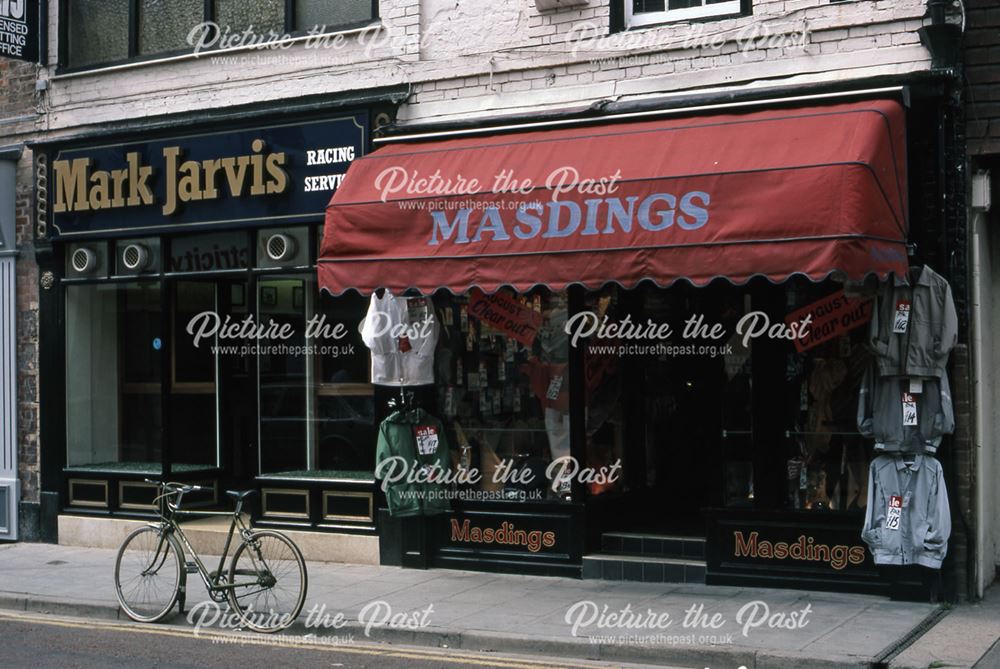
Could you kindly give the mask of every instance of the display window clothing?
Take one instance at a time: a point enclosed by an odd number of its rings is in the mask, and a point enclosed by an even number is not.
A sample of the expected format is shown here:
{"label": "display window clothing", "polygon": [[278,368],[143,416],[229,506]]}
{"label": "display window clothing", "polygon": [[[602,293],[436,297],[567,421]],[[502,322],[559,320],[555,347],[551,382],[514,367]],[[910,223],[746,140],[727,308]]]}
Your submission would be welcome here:
{"label": "display window clothing", "polygon": [[450,468],[451,461],[448,443],[442,423],[422,408],[411,408],[397,411],[389,415],[380,425],[376,451],[376,474],[383,478],[392,470],[385,462],[391,458],[397,458],[394,469],[397,474],[405,469],[407,475],[386,483],[386,497],[390,514],[396,516],[431,515],[450,511],[450,501],[441,493],[445,490],[444,479]]}
{"label": "display window clothing", "polygon": [[909,279],[895,275],[880,287],[869,330],[869,346],[876,355],[879,376],[943,377],[950,352],[957,342],[958,321],[950,287],[946,280],[926,265],[920,268],[911,268]]}
{"label": "display window clothing", "polygon": [[[944,435],[954,432],[955,423],[952,400],[947,374],[939,378],[926,378],[915,381],[904,377],[877,377],[875,369],[869,368],[864,377],[859,391],[857,425],[862,435],[875,440],[875,451],[892,453],[932,454],[936,452]],[[912,392],[919,387],[920,392]]]}
{"label": "display window clothing", "polygon": [[520,366],[520,370],[528,377],[532,394],[538,399],[543,408],[564,412],[569,412],[569,398],[567,370],[567,363],[554,363],[544,362],[537,358],[531,358]]}
{"label": "display window clothing", "polygon": [[865,521],[861,536],[870,549],[876,564],[897,566],[915,564],[939,570],[946,555],[951,529],[950,509],[941,465],[935,458],[925,455],[904,456],[898,455],[883,455],[874,459],[869,469],[868,501]]}
{"label": "display window clothing", "polygon": [[434,384],[434,354],[440,330],[431,299],[423,297],[397,297],[387,290],[381,297],[376,292],[372,295],[368,311],[360,327],[362,339],[371,352],[371,381],[376,384],[399,386]]}

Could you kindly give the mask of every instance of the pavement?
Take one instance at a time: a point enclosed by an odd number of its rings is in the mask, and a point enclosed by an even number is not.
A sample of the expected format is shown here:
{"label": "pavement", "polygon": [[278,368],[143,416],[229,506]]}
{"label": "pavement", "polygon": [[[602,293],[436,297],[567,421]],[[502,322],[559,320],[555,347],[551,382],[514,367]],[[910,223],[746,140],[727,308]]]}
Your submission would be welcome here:
{"label": "pavement", "polygon": [[[892,601],[878,596],[719,586],[592,581],[446,570],[415,570],[386,567],[310,562],[308,598],[302,614],[288,634],[339,637],[416,646],[544,655],[555,657],[716,669],[891,667],[902,669],[968,666],[999,653],[993,646],[1000,634],[1000,593],[993,593],[981,604],[948,609],[935,605]],[[118,608],[113,583],[114,550],[41,544],[0,544],[0,609],[100,619],[126,620]],[[204,588],[193,574],[188,579],[188,609],[209,600]],[[174,623],[194,627],[199,615],[212,612],[202,606],[193,617],[174,619]],[[343,614],[339,626],[328,626],[339,614]]]}
{"label": "pavement", "polygon": [[952,607],[939,622],[914,641],[914,643],[899,653],[888,665],[890,669],[928,669],[964,667],[975,667],[979,669],[1000,669],[1000,585],[988,590],[981,602]]}

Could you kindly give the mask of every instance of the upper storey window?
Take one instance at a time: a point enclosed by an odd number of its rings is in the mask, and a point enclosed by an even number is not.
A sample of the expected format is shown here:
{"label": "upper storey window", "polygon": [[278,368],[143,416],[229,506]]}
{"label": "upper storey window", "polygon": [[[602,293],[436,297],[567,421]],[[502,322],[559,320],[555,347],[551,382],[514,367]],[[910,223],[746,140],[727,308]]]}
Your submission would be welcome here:
{"label": "upper storey window", "polygon": [[703,19],[737,14],[741,12],[742,0],[624,0],[626,7],[626,25],[630,28],[670,22]]}
{"label": "upper storey window", "polygon": [[377,16],[377,0],[253,0],[61,0],[61,65],[76,69],[119,63],[130,60],[189,52],[198,41],[207,46],[222,46],[226,36],[253,35],[247,41],[231,40],[227,45],[249,44],[254,37],[306,34],[310,31],[328,32],[366,25]]}

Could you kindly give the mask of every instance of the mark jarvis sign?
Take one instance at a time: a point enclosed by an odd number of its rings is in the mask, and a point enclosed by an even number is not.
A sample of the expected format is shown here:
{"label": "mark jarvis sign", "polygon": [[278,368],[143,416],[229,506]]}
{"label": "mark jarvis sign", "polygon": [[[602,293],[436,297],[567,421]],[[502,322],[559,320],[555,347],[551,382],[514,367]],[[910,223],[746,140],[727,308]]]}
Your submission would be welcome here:
{"label": "mark jarvis sign", "polygon": [[[264,153],[265,142],[256,138],[251,144],[252,154],[199,161],[183,159],[183,149],[177,145],[163,149],[165,194],[162,209],[163,215],[173,215],[181,203],[218,199],[223,191],[233,197],[254,197],[286,192],[289,185],[288,173],[282,168],[287,162],[287,154],[283,152]],[[94,170],[90,158],[54,161],[53,166],[55,181],[55,200],[53,208],[54,213],[111,209],[155,204],[155,199],[149,183],[155,168],[140,163],[140,153],[131,152],[126,155],[127,166],[112,170]]]}
{"label": "mark jarvis sign", "polygon": [[95,232],[177,230],[188,226],[293,223],[319,220],[352,161],[363,154],[368,130],[364,116],[350,116],[322,121],[189,136],[131,144],[63,150],[51,159],[51,209],[57,236],[70,236]]}

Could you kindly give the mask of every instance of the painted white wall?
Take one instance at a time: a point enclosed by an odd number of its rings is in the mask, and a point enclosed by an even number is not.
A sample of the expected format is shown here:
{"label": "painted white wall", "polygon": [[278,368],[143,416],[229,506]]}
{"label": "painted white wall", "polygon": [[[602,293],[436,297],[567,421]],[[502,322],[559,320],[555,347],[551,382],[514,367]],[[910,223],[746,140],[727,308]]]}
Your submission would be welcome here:
{"label": "painted white wall", "polygon": [[751,16],[686,24],[671,24],[609,35],[610,3],[626,0],[592,0],[587,7],[539,13],[532,0],[381,0],[378,31],[344,34],[340,49],[308,48],[303,39],[280,51],[237,50],[224,54],[190,56],[68,75],[57,75],[54,67],[58,44],[58,2],[50,2],[50,63],[41,76],[51,79],[45,98],[49,131],[60,132],[141,117],[292,98],[307,94],[347,92],[388,85],[411,84],[413,93],[400,111],[403,122],[430,121],[579,106],[603,99],[626,99],[673,92],[853,79],[882,74],[898,74],[929,69],[929,56],[916,35],[926,9],[924,0],[863,0],[832,4],[825,0],[758,0]]}
{"label": "painted white wall", "polygon": [[531,40],[528,30],[529,13],[533,8],[533,3],[522,0],[495,0],[489,3],[489,11],[484,11],[484,3],[452,0],[422,0],[420,6],[421,60],[440,60],[461,56],[473,56],[479,54],[490,54],[504,50],[529,45]]}

